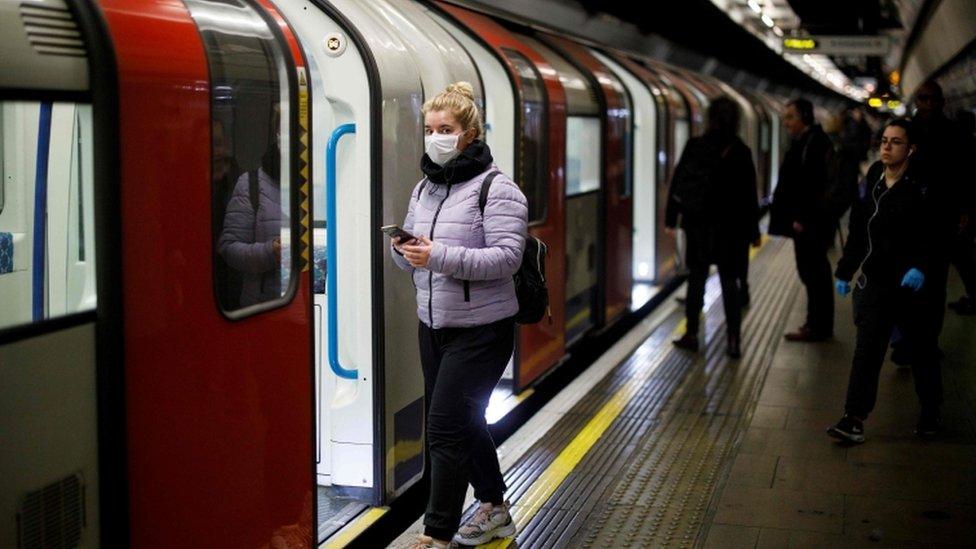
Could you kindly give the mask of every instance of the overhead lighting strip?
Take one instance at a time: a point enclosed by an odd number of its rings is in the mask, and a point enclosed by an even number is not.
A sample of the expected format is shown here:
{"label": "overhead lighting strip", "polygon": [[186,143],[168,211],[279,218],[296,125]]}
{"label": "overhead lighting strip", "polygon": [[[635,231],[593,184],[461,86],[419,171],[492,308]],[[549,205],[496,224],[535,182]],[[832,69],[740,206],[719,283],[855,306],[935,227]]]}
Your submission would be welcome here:
{"label": "overhead lighting strip", "polygon": [[[784,52],[782,42],[785,32],[777,25],[775,20],[763,5],[763,0],[748,0],[744,6],[740,0],[710,0],[713,4],[735,22],[757,37],[769,48],[809,76],[829,88],[854,100],[864,101],[871,95],[868,91],[853,84],[849,78],[825,55]],[[797,37],[798,43],[809,43],[811,51],[816,47],[813,41]],[[795,14],[788,5],[777,9],[781,11],[786,9],[795,18]],[[751,20],[761,24],[746,24]]]}

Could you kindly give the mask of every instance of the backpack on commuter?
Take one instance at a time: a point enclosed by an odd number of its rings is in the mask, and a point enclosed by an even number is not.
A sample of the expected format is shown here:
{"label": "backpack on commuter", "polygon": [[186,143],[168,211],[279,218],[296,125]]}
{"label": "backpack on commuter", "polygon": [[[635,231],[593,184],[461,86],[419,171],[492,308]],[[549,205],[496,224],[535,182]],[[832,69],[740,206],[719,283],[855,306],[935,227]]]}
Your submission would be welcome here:
{"label": "backpack on commuter", "polygon": [[720,151],[703,138],[698,138],[689,142],[676,169],[672,182],[672,198],[679,205],[680,211],[684,216],[691,217],[698,219],[707,215],[709,206],[708,198],[719,170],[720,161],[730,152],[731,144]]}
{"label": "backpack on commuter", "polygon": [[[515,317],[515,321],[519,324],[533,324],[541,321],[544,316],[548,316],[549,323],[552,323],[548,292],[545,277],[545,259],[548,254],[548,246],[541,240],[528,234],[520,266],[513,277],[519,310]],[[479,210],[483,216],[491,183],[500,172],[494,171],[486,176],[482,183],[479,198]]]}

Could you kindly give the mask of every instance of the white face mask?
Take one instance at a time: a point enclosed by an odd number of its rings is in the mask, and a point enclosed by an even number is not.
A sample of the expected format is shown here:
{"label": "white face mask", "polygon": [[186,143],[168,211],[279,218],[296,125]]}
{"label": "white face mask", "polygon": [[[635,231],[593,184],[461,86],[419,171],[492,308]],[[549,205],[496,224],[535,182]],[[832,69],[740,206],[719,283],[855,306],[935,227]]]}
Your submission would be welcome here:
{"label": "white face mask", "polygon": [[459,140],[461,134],[434,134],[425,136],[425,151],[432,161],[438,165],[443,166],[456,157],[461,152],[457,147]]}

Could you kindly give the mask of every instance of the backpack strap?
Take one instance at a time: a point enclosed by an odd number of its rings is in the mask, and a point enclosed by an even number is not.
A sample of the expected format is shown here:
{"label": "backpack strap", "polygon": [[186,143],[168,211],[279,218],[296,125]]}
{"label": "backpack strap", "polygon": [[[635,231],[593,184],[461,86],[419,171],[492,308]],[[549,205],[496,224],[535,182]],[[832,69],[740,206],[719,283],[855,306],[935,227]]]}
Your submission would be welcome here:
{"label": "backpack strap", "polygon": [[419,200],[423,191],[426,186],[428,179],[426,176],[420,183],[417,194],[416,199]]}
{"label": "backpack strap", "polygon": [[483,216],[487,202],[489,189],[494,179],[500,172],[496,170],[489,173],[484,179],[481,186],[479,197],[479,210]]}

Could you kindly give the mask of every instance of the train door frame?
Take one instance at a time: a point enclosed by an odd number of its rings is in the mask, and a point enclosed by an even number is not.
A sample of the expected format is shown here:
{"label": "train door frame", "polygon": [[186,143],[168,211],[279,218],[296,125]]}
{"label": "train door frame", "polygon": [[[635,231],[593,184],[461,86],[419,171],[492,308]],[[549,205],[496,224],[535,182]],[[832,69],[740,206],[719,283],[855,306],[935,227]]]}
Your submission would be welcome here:
{"label": "train door frame", "polygon": [[[670,196],[671,181],[685,145],[692,135],[694,122],[692,108],[686,96],[675,83],[673,78],[652,61],[644,57],[640,57],[636,60],[660,83],[670,105],[669,131],[668,177],[662,182],[659,206],[659,214],[663,221],[668,200]],[[674,274],[683,274],[686,270],[684,258],[684,242],[677,232],[674,237],[662,242],[672,244],[669,248],[671,256],[668,262],[672,265]],[[679,123],[687,124],[687,135],[685,140],[681,145],[681,152],[678,147]]]}
{"label": "train door frame", "polygon": [[92,0],[68,0],[64,3],[73,16],[87,53],[87,91],[33,87],[29,85],[0,89],[0,100],[51,103],[61,101],[90,104],[92,109],[93,204],[95,255],[95,289],[97,300],[95,309],[20,324],[0,329],[0,348],[54,335],[75,328],[91,324],[94,330],[95,444],[97,451],[97,533],[100,545],[125,547],[129,541],[129,479],[126,466],[127,457],[124,349],[123,335],[124,323],[122,291],[121,222],[121,198],[118,81],[115,50],[102,15]]}
{"label": "train door frame", "polygon": [[[326,151],[331,149],[334,155],[328,155],[338,160],[338,145],[343,135],[368,133],[361,141],[369,143],[374,121],[374,99],[372,93],[370,64],[371,56],[363,53],[363,45],[357,41],[358,35],[353,26],[346,23],[335,14],[330,14],[325,7],[315,0],[309,0],[304,6],[276,7],[287,21],[291,17],[289,25],[305,56],[308,69],[310,103],[309,148],[314,178],[310,183],[312,205],[316,205],[315,199],[327,191],[324,180],[330,172],[324,157]],[[348,484],[365,503],[379,503],[382,499],[381,483],[371,480],[379,478],[378,471],[382,470],[382,453],[378,451],[377,417],[382,414],[375,411],[383,409],[378,396],[381,392],[377,387],[382,369],[376,366],[375,347],[377,342],[372,337],[365,348],[369,349],[367,373],[360,373],[364,368],[361,362],[357,361],[358,367],[351,370],[334,369],[329,354],[328,334],[323,332],[327,325],[326,314],[320,310],[329,305],[319,303],[322,293],[315,293],[313,288],[312,298],[313,308],[319,310],[317,314],[313,313],[313,368],[316,372],[313,387],[313,432],[315,457],[313,461],[315,491],[324,484],[320,468],[322,462],[327,463],[328,483],[332,485],[336,470],[331,460],[334,448],[326,442],[334,439],[345,448],[360,448],[360,440],[350,440],[350,433],[365,434],[370,458],[365,472],[357,466],[345,468],[342,472],[346,478],[363,479],[367,487]],[[335,111],[330,103],[328,95],[330,82],[324,78],[321,58],[339,57],[351,47],[356,53],[358,63],[362,68],[366,86],[369,90],[364,101],[364,115],[359,108]],[[357,425],[336,435],[331,429],[334,422],[328,406],[337,396],[338,385],[342,384],[343,394],[348,396],[350,383],[361,383],[368,380],[370,384],[370,391],[366,400],[348,400],[343,412],[348,415],[365,406],[369,408],[368,419],[362,429]],[[294,13],[290,10],[300,8],[316,12],[342,31],[342,35],[326,36],[320,40],[306,40],[307,29],[302,27],[307,21],[296,24]],[[367,178],[370,182],[365,191],[369,196],[369,209],[373,208],[375,191],[372,179],[376,164],[373,159],[376,155],[368,150],[365,155]],[[321,219],[313,206],[309,211],[312,228],[310,234],[313,253],[317,247],[316,222]],[[370,304],[376,303],[375,290],[371,281],[367,281],[362,291],[371,293]],[[326,269],[331,268],[334,276],[338,271],[339,260],[335,259],[326,263]],[[359,153],[350,159],[354,164],[353,171],[357,170],[363,154]],[[370,310],[367,334],[373,330],[372,310]],[[338,277],[323,274],[327,281],[337,284]],[[327,400],[324,395],[329,388],[333,390]],[[340,95],[340,107],[348,105]],[[338,178],[339,168],[330,171]],[[362,121],[361,125],[348,126],[350,119],[353,124]],[[341,120],[335,121],[330,116],[340,116]],[[370,256],[366,254],[365,261],[372,263]],[[370,238],[373,232],[368,230],[366,238]],[[335,336],[339,338],[338,325]],[[344,292],[337,292],[336,299]],[[319,265],[313,265],[313,269],[318,269]],[[335,367],[341,368],[336,360]],[[349,219],[343,219],[344,225]]]}
{"label": "train door frame", "polygon": [[[591,47],[590,51],[622,82],[631,98],[633,109],[632,119],[633,123],[631,146],[632,171],[631,176],[632,212],[634,233],[632,254],[633,260],[631,275],[635,286],[641,284],[654,284],[656,276],[656,243],[657,237],[656,196],[660,145],[658,144],[660,119],[666,116],[666,108],[647,83],[625,67],[620,61],[614,59],[606,53]],[[651,142],[651,150],[641,150],[638,146],[638,132]],[[646,247],[650,252],[651,260],[642,264],[640,249]],[[644,198],[650,203],[642,217],[638,212],[644,204]],[[635,290],[634,306],[640,306],[642,299]],[[650,117],[653,122],[646,127],[642,122],[646,116]],[[651,212],[649,223],[638,221],[646,216],[646,212]],[[648,266],[648,274],[642,274],[640,268],[641,264]],[[638,165],[642,172],[648,171],[644,178],[638,178]],[[642,114],[639,121],[638,114],[646,109],[650,111],[648,115]],[[649,229],[647,237],[643,238],[644,228]],[[650,180],[649,188],[645,188],[644,182]]]}
{"label": "train door frame", "polygon": [[[383,129],[384,89],[381,83],[382,69],[369,40],[358,26],[334,3],[323,0],[308,0],[344,28],[359,51],[365,65],[368,80],[370,100],[370,133],[368,142],[371,167],[371,224],[378,227],[386,216],[384,197],[384,184],[389,174],[384,163],[384,138]],[[373,484],[372,505],[381,505],[401,494],[421,477],[417,474],[401,486],[396,485],[393,467],[389,467],[386,458],[393,446],[393,437],[389,435],[388,408],[385,393],[388,381],[386,373],[388,364],[386,337],[372,337],[373,365],[373,403],[375,418],[373,426],[374,447]],[[387,316],[390,311],[385,298],[387,268],[393,268],[384,234],[377,230],[371,232],[370,259],[374,268],[372,274],[373,313],[372,328],[374,334],[385,334]],[[396,222],[400,222],[399,216],[403,216],[402,208],[398,208]],[[412,306],[408,311],[413,314]]]}
{"label": "train door frame", "polygon": [[[519,106],[516,110],[516,135],[520,140],[523,95],[521,80],[513,63],[503,51],[507,49],[518,53],[530,63],[543,86],[545,123],[544,147],[547,151],[546,166],[547,204],[542,221],[530,222],[529,233],[545,241],[549,247],[549,259],[546,270],[553,324],[544,322],[520,327],[516,349],[514,392],[518,393],[530,386],[564,360],[566,347],[564,334],[565,268],[562,262],[565,252],[565,224],[564,173],[566,101],[562,86],[549,65],[541,55],[516,37],[498,22],[485,15],[438,0],[432,4],[444,15],[495,54],[509,74]],[[516,150],[515,160],[517,169],[522,166],[521,154]],[[531,356],[526,353],[525,349],[535,350]],[[522,184],[515,173],[516,183]]]}
{"label": "train door frame", "polygon": [[675,100],[671,90],[659,79],[655,73],[627,54],[610,50],[604,50],[608,57],[617,62],[649,90],[654,100],[657,111],[655,142],[655,186],[653,190],[654,196],[655,237],[654,241],[655,259],[653,267],[653,281],[659,284],[676,273],[675,252],[675,239],[666,232],[664,226],[665,212],[672,167]]}

